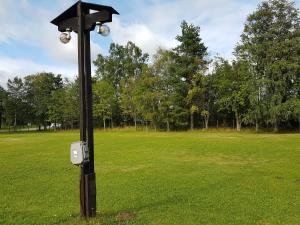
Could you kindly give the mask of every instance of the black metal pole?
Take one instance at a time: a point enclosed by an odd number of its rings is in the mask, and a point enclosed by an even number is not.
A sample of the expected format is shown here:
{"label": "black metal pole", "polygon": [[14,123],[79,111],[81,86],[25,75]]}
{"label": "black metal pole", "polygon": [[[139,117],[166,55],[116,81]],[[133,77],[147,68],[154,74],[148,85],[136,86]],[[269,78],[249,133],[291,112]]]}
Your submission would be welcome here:
{"label": "black metal pole", "polygon": [[[78,62],[80,94],[80,141],[85,142],[86,142],[86,113],[85,106],[86,108],[85,85],[84,61],[84,12],[82,11],[81,2],[77,5],[78,23]],[[85,181],[85,175],[86,165],[83,164],[81,167],[80,178],[80,213],[82,217],[86,217],[86,212]]]}
{"label": "black metal pole", "polygon": [[[86,196],[86,211],[87,217],[92,217],[96,216],[96,179],[94,169],[94,138],[93,129],[92,94],[92,90],[91,67],[91,63],[90,40],[90,31],[86,30],[84,34],[84,68],[85,74],[86,106],[86,112],[87,118],[86,116],[87,134],[87,141],[89,152],[89,161],[87,167],[87,172],[85,176]],[[89,14],[89,9],[85,13]]]}

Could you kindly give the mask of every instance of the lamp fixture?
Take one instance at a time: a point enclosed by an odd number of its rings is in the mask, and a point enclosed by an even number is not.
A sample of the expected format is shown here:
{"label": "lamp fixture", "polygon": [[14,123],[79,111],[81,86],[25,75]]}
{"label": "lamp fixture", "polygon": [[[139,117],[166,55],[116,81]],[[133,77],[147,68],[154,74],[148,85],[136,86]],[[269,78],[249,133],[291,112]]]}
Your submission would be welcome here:
{"label": "lamp fixture", "polygon": [[71,39],[71,29],[66,29],[66,32],[63,32],[61,33],[59,38],[62,43],[65,44],[69,43]]}
{"label": "lamp fixture", "polygon": [[105,25],[100,22],[98,22],[96,23],[97,27],[97,33],[100,34],[105,37],[109,35],[110,33],[110,28],[106,25]]}

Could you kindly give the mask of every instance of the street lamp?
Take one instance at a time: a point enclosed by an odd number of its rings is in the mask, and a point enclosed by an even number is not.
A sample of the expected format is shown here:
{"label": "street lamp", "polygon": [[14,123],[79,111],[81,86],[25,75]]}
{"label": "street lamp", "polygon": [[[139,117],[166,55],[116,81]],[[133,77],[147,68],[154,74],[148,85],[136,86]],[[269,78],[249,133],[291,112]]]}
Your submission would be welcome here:
{"label": "street lamp", "polygon": [[110,29],[103,23],[112,22],[112,14],[119,14],[116,10],[109,6],[106,6],[78,1],[72,6],[53,20],[50,22],[55,25],[56,25],[61,33],[59,38],[62,43],[67,44],[71,39],[71,30],[78,34],[78,67],[80,87],[80,143],[76,144],[72,144],[71,148],[80,148],[80,151],[74,150],[74,157],[77,158],[76,163],[78,159],[81,149],[84,156],[80,162],[81,171],[80,180],[80,212],[82,217],[94,217],[96,214],[96,183],[94,167],[94,142],[93,127],[92,102],[91,62],[90,41],[90,31],[92,31],[98,26],[97,32],[104,36],[108,36]]}

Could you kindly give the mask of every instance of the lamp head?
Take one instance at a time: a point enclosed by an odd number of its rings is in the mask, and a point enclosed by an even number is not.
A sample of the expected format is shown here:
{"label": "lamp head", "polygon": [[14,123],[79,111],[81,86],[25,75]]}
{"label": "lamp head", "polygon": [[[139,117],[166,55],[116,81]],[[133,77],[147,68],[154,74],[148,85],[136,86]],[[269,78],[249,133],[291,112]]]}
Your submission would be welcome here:
{"label": "lamp head", "polygon": [[60,37],[59,37],[61,42],[64,44],[66,44],[70,42],[71,38],[71,33],[70,35],[71,31],[70,29],[67,29],[66,32],[62,32],[60,35]]}
{"label": "lamp head", "polygon": [[109,35],[110,33],[110,28],[106,25],[103,24],[99,22],[96,23],[98,27],[97,28],[97,33],[100,34],[105,37]]}

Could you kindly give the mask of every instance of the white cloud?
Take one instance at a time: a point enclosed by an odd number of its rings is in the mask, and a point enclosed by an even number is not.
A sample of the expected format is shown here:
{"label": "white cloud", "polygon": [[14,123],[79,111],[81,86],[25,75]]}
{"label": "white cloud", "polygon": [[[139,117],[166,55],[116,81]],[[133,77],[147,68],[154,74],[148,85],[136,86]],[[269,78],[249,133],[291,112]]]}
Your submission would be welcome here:
{"label": "white cloud", "polygon": [[128,24],[121,23],[121,21],[117,18],[115,18],[111,26],[112,34],[112,41],[121,44],[125,44],[129,41],[134,42],[137,46],[141,47],[143,51],[150,54],[154,54],[158,47],[171,48],[175,46],[175,40],[169,39],[151,29],[145,24],[140,24],[136,23]]}
{"label": "white cloud", "polygon": [[[77,61],[77,41],[76,34],[73,33],[72,40],[69,44],[65,45],[60,42],[58,38],[60,33],[57,30],[56,26],[49,23],[57,14],[57,12],[53,12],[45,8],[37,7],[33,4],[29,4],[26,0],[22,0],[21,2],[14,0],[4,0],[0,13],[0,26],[1,30],[5,30],[5,32],[0,32],[0,43],[4,42],[8,43],[13,40],[25,43],[29,45],[41,48],[41,50],[50,56],[55,60],[64,62],[65,63],[71,63],[75,64]],[[92,55],[93,60],[101,50],[101,48],[98,44],[91,42]],[[61,11],[66,7],[61,0]],[[12,18],[9,23],[6,18]],[[8,17],[8,12],[13,13]],[[72,1],[67,1],[70,5]]]}
{"label": "white cloud", "polygon": [[[20,55],[16,58],[10,58],[6,56],[0,56],[0,83],[2,86],[6,83],[7,79],[17,75],[22,76],[37,72],[46,71],[62,74],[68,77],[73,77],[77,72],[77,63],[78,59],[77,54],[77,35],[73,32],[71,42],[65,45],[59,41],[59,33],[56,27],[49,22],[57,15],[57,11],[53,12],[45,8],[39,8],[25,0],[20,1],[14,0],[4,0],[0,8],[0,30],[5,30],[5,32],[0,32],[0,44],[13,44],[14,41],[26,44],[26,45],[39,48],[42,52],[49,56],[56,65],[52,65],[50,66],[48,62],[42,63],[37,63],[29,59],[22,57],[22,49],[20,49]],[[97,54],[102,50],[99,45],[92,41],[91,44],[91,50],[92,60],[96,59]],[[71,0],[58,2],[62,11],[73,3],[73,0]],[[9,22],[6,18],[10,18]]]}
{"label": "white cloud", "polygon": [[201,26],[201,36],[208,47],[211,54],[214,55],[218,53],[228,58],[232,57],[232,53],[234,46],[239,40],[243,28],[243,24],[248,14],[252,12],[258,4],[259,0],[248,2],[221,0],[200,1],[190,0],[180,1],[182,0],[166,1],[152,0],[146,5],[142,6],[142,2],[136,2],[138,8],[134,13],[136,16],[136,21],[122,22],[116,17],[112,25],[112,33],[113,41],[123,44],[129,40],[133,41],[145,51],[151,54],[160,46],[167,48],[175,47],[176,43],[175,39],[176,35],[180,33],[180,23],[184,20],[197,25]]}
{"label": "white cloud", "polygon": [[[125,3],[121,1],[120,6],[130,3],[132,11],[126,15],[126,11],[123,15],[113,17],[113,23],[110,24],[112,33],[111,36],[113,41],[123,45],[128,41],[133,41],[145,51],[153,55],[158,47],[171,48],[177,45],[175,38],[180,32],[180,24],[183,19],[201,27],[201,35],[212,56],[218,53],[222,56],[232,59],[232,52],[235,44],[239,41],[243,26],[247,15],[253,11],[261,0],[242,1],[238,0],[149,0],[145,1],[137,0],[130,0]],[[77,39],[75,34],[73,33],[71,42],[66,45],[61,44],[58,39],[59,33],[56,27],[48,22],[76,1],[74,0],[54,0],[50,3],[57,6],[57,10],[50,10],[49,8],[37,7],[32,1],[24,0],[1,0],[0,15],[0,44],[6,45],[16,42],[24,43],[28,46],[33,46],[40,49],[42,52],[51,58],[51,62],[37,63],[30,59],[25,59],[21,49],[17,58],[10,58],[5,55],[0,57],[0,82],[6,82],[7,77],[42,71],[50,71],[67,75],[70,77],[77,73]],[[91,42],[92,56],[94,60],[99,52],[103,52],[100,46],[96,42]],[[300,2],[297,0],[298,7]]]}
{"label": "white cloud", "polygon": [[38,64],[30,60],[22,59],[13,59],[6,57],[0,56],[0,84],[2,87],[6,87],[7,80],[16,76],[21,77],[39,72],[52,72],[56,74],[60,74],[67,78],[72,79],[76,76],[77,72],[77,67],[75,66],[62,66],[52,65],[42,64]]}

